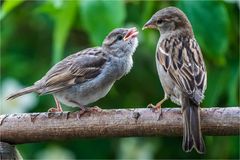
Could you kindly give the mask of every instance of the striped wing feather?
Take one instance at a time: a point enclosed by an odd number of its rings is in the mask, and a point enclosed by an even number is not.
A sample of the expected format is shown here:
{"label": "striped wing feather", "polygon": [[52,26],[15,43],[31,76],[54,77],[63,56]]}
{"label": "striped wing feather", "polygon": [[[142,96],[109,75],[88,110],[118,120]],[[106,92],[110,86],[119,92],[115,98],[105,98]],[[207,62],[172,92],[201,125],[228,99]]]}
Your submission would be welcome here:
{"label": "striped wing feather", "polygon": [[94,78],[100,74],[107,60],[103,55],[102,55],[100,47],[99,49],[89,49],[69,56],[52,67],[47,73],[40,81],[36,82],[36,84],[40,84],[41,86],[40,94],[47,94],[57,92],[61,90],[65,89],[74,85],[83,83]]}
{"label": "striped wing feather", "polygon": [[168,39],[162,41],[158,48],[157,53],[157,57],[159,62],[171,78],[178,86],[181,89],[187,94],[193,97],[193,99],[199,104],[203,97],[199,99],[199,98],[195,97],[196,93],[203,94],[206,88],[206,71],[203,59],[200,48],[198,44],[194,38],[181,37],[180,39],[176,38],[172,38]]}

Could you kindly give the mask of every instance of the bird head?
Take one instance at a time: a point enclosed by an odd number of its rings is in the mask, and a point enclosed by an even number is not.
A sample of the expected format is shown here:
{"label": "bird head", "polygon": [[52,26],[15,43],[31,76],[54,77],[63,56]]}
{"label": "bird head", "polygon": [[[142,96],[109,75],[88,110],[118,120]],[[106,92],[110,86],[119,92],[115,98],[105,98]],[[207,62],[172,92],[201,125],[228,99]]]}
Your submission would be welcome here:
{"label": "bird head", "polygon": [[142,29],[145,30],[143,29],[151,28],[159,30],[161,34],[172,31],[181,30],[188,30],[192,31],[190,22],[189,21],[185,14],[179,9],[175,7],[169,7],[162,9],[155,13],[147,22],[143,27]]}
{"label": "bird head", "polygon": [[133,54],[138,44],[138,40],[137,38],[138,32],[135,26],[132,28],[119,28],[115,29],[107,35],[104,41],[103,40],[103,45],[102,45],[104,48],[117,56],[122,56],[128,54]]}

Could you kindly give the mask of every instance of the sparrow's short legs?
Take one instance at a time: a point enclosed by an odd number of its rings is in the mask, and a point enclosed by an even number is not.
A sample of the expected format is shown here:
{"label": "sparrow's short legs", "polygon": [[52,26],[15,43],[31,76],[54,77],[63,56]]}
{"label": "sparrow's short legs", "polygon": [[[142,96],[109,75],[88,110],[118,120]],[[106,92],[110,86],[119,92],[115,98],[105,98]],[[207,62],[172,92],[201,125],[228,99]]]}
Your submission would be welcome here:
{"label": "sparrow's short legs", "polygon": [[78,102],[73,100],[70,100],[70,102],[76,104],[80,109],[80,110],[77,115],[77,119],[79,120],[81,116],[82,115],[87,112],[88,112],[88,108],[84,106]]}
{"label": "sparrow's short legs", "polygon": [[60,102],[57,100],[55,96],[53,96],[56,104],[56,108],[51,108],[47,111],[50,112],[63,112]]}
{"label": "sparrow's short legs", "polygon": [[87,112],[88,112],[88,110],[85,106],[79,105],[80,110],[77,115],[77,119],[79,120],[81,116],[82,115]]}
{"label": "sparrow's short legs", "polygon": [[90,111],[102,112],[102,109],[101,108],[97,106],[94,106],[87,109]]}
{"label": "sparrow's short legs", "polygon": [[80,116],[87,112],[101,112],[102,110],[100,107],[96,106],[92,107],[88,107],[80,106],[80,110],[81,109],[78,114],[77,117],[77,119],[80,119]]}
{"label": "sparrow's short legs", "polygon": [[166,101],[168,98],[168,96],[165,92],[164,97],[164,98],[155,105],[151,104],[150,103],[147,107],[152,109],[154,112],[159,111],[161,115],[162,111],[161,113],[161,107],[162,103]]}

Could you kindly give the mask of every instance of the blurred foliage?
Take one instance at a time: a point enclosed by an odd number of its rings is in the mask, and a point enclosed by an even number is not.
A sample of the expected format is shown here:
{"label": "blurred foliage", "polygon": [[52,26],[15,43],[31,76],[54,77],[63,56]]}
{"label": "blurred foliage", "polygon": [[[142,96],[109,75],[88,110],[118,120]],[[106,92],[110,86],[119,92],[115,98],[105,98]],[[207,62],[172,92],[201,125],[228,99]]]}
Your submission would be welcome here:
{"label": "blurred foliage", "polygon": [[97,2],[97,4],[95,1],[83,0],[79,5],[80,7],[81,21],[85,30],[88,32],[92,42],[95,45],[101,45],[103,39],[105,38],[106,34],[114,28],[116,28],[120,26],[123,26],[123,24],[126,14],[124,1],[106,1],[102,0]]}
{"label": "blurred foliage", "polygon": [[[163,93],[156,70],[154,54],[159,35],[158,31],[148,30],[142,32],[141,27],[157,10],[169,6],[177,6],[185,12],[191,21],[196,37],[201,47],[207,67],[208,75],[208,86],[202,106],[211,107],[239,106],[239,36],[239,2],[229,1],[130,1],[96,1],[84,0],[78,1],[52,0],[38,1],[6,0],[1,2],[0,18],[1,24],[1,81],[12,77],[25,86],[30,85],[41,77],[56,62],[70,54],[88,47],[100,45],[106,35],[114,28],[121,27],[136,26],[140,33],[139,37],[140,43],[134,57],[134,66],[131,73],[117,82],[106,97],[93,104],[103,108],[134,107],[144,107],[151,103],[156,103],[163,97]],[[19,145],[18,148],[25,159],[41,158],[40,153],[44,153],[45,159],[49,153],[45,150],[55,150],[51,153],[59,153],[66,149],[64,156],[70,155],[76,159],[85,158],[112,158],[116,159],[129,158],[181,158],[220,158],[225,159],[230,158],[239,159],[239,136],[214,137],[206,136],[207,155],[199,155],[195,152],[185,153],[181,150],[182,137],[163,137],[126,139],[122,138],[94,139],[83,139],[55,142]],[[41,96],[37,106],[27,112],[43,112],[55,104],[51,96]],[[169,101],[162,105],[175,107],[177,106]],[[65,106],[64,110],[73,110]]]}
{"label": "blurred foliage", "polygon": [[[218,58],[223,58],[225,61],[224,57],[229,46],[228,36],[229,22],[229,16],[227,12],[227,10],[223,3],[219,2],[215,2],[213,1],[206,3],[203,1],[196,1],[198,2],[190,1],[182,1],[179,3],[179,7],[183,9],[183,11],[187,14],[189,18],[192,23],[193,27],[196,32],[196,36],[201,46],[208,54],[208,56],[210,56],[216,60],[220,59]],[[203,23],[201,24],[203,25],[199,25],[199,22]],[[214,19],[214,23],[212,23],[213,21]]]}

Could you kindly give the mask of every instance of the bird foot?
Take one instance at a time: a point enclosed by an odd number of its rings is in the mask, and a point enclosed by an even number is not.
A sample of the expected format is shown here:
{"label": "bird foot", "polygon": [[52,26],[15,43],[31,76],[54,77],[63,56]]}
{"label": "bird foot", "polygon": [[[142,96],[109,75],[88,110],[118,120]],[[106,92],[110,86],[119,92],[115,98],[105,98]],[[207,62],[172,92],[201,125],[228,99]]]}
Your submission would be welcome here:
{"label": "bird foot", "polygon": [[102,109],[100,107],[96,106],[92,107],[91,107],[88,109],[91,113],[91,111],[96,112],[102,112]]}
{"label": "bird foot", "polygon": [[149,108],[154,112],[159,112],[160,111],[161,113],[161,105],[156,105],[150,104],[146,107]]}
{"label": "bird foot", "polygon": [[151,112],[158,113],[159,112],[160,113],[158,119],[159,121],[162,115],[161,105],[157,104],[157,105],[150,104],[146,107],[149,108],[153,111]]}
{"label": "bird foot", "polygon": [[57,112],[63,112],[63,110],[59,108],[55,108],[53,107],[49,109],[48,108],[48,112],[54,113]]}
{"label": "bird foot", "polygon": [[82,109],[78,112],[77,117],[78,121],[79,120],[81,116],[87,112],[102,112],[102,109],[100,107],[96,106],[88,108],[84,107],[79,107]]}
{"label": "bird foot", "polygon": [[57,112],[63,112],[62,108],[60,103],[55,96],[53,96],[56,104],[56,107],[51,108],[47,111],[50,112],[54,113]]}
{"label": "bird foot", "polygon": [[80,120],[80,117],[87,112],[89,111],[86,109],[82,109],[78,112],[77,117],[77,119]]}

